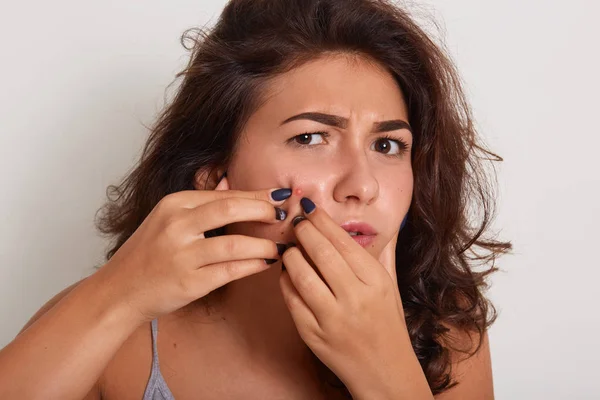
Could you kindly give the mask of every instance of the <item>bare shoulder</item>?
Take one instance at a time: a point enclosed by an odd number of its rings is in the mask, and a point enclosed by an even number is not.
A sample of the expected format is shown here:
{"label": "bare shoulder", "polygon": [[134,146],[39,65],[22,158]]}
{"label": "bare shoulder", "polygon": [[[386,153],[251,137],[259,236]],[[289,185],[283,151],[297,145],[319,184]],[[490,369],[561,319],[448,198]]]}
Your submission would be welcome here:
{"label": "bare shoulder", "polygon": [[451,359],[452,365],[451,369],[452,379],[458,382],[458,385],[436,396],[435,400],[454,400],[458,399],[465,400],[473,399],[482,400],[494,400],[491,360],[489,343],[489,339],[487,331],[480,335],[476,333],[470,333],[451,328],[452,347],[460,349],[460,350],[451,350]]}

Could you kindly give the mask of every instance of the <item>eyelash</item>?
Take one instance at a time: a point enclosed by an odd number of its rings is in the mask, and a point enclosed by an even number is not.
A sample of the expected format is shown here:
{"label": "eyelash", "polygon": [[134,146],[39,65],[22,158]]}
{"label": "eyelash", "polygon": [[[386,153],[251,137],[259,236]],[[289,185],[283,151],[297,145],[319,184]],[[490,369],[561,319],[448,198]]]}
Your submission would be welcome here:
{"label": "eyelash", "polygon": [[[400,157],[405,154],[409,147],[408,145],[404,140],[387,135],[382,136],[377,138],[377,140],[387,140],[392,141],[397,143],[399,148],[399,153],[395,154],[389,155],[385,153],[380,153],[385,156],[390,157]],[[314,132],[305,132],[295,136],[287,140],[287,142],[295,146],[305,148],[312,147],[316,145],[312,145],[297,143],[295,140],[300,137],[306,135],[322,135],[324,139],[330,136],[329,133],[322,131],[316,131]]]}

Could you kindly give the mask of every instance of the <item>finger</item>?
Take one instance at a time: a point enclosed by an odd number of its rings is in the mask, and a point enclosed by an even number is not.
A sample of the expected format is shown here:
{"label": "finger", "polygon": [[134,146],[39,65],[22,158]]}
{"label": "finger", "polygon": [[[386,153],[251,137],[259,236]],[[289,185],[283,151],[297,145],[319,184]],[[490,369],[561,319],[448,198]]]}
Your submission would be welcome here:
{"label": "finger", "polygon": [[378,258],[378,260],[384,267],[389,274],[393,279],[395,283],[397,283],[396,272],[396,249],[398,236],[398,232],[395,232],[391,239],[384,248]]}
{"label": "finger", "polygon": [[[324,280],[335,296],[337,298],[353,291],[354,286],[357,282],[357,278],[347,263],[330,241],[313,225],[311,221],[306,219],[295,224],[294,229],[295,235],[305,252],[323,277]],[[294,221],[298,221],[295,217]]]}
{"label": "finger", "polygon": [[384,248],[378,259],[378,260],[384,267],[390,276],[393,282],[395,295],[398,307],[401,311],[403,309],[401,297],[399,290],[397,278],[396,265],[396,250],[398,235],[398,230],[392,238]]}
{"label": "finger", "polygon": [[327,318],[332,309],[336,306],[336,300],[334,295],[321,278],[317,274],[313,268],[302,255],[299,249],[295,247],[291,247],[286,250],[281,257],[286,269],[283,273],[289,275],[292,283],[306,304],[312,311],[316,318],[322,321],[322,318]]}
{"label": "finger", "polygon": [[189,264],[194,265],[199,268],[212,264],[237,260],[261,258],[264,259],[279,259],[285,248],[285,244],[281,243],[277,244],[271,240],[235,234],[230,234],[204,239],[196,241],[182,250],[182,257],[186,257],[185,261]]}
{"label": "finger", "polygon": [[[365,283],[371,282],[371,276],[379,271],[373,271],[372,264],[373,257],[361,246],[341,227],[321,208],[316,206],[313,202],[306,198],[302,198],[301,203],[309,205],[312,210],[308,213],[304,212],[304,217],[309,220],[317,231],[330,242],[340,255],[357,278]],[[304,224],[300,222],[296,226],[299,227]]]}
{"label": "finger", "polygon": [[247,198],[234,197],[230,197],[208,203],[189,210],[182,225],[183,229],[191,234],[196,235],[203,233],[209,230],[219,228],[231,223],[246,221],[255,221],[267,223],[277,223],[286,219],[287,215],[286,211],[266,201]]}
{"label": "finger", "polygon": [[283,299],[302,338],[306,340],[303,334],[308,331],[314,331],[321,328],[320,327],[318,320],[295,287],[291,280],[290,276],[285,270],[280,276],[280,281],[279,281]]}
{"label": "finger", "polygon": [[265,201],[274,205],[280,205],[292,195],[291,190],[283,188],[275,188],[253,191],[231,190],[223,189],[228,187],[228,182],[225,177],[219,184],[219,190],[188,190],[176,192],[168,195],[161,199],[161,203],[167,207],[171,207],[192,209],[208,203],[223,199],[232,198],[241,198]]}
{"label": "finger", "polygon": [[[299,243],[292,243],[288,244],[286,248],[292,247],[293,246],[299,249],[302,255],[302,256],[309,264],[317,274],[322,281],[326,284],[328,284],[327,283],[325,279],[322,275],[320,271],[308,254],[306,252],[302,244],[303,243],[297,242]],[[333,294],[333,290],[328,286],[330,290]]]}
{"label": "finger", "polygon": [[196,288],[195,292],[198,299],[212,291],[233,281],[270,269],[274,264],[266,264],[263,259],[249,259],[247,260],[239,260],[231,261],[209,265],[199,269],[192,273],[190,285]]}

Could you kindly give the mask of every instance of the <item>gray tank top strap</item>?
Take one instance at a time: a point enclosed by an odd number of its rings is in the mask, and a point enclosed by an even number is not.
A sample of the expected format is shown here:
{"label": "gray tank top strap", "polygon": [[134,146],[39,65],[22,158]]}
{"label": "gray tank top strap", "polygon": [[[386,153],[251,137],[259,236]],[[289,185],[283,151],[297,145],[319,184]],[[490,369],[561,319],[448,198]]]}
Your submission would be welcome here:
{"label": "gray tank top strap", "polygon": [[157,323],[158,323],[157,319],[151,321],[152,351],[152,359],[151,374],[144,393],[143,400],[175,400],[163,377],[160,371],[159,364],[157,340],[158,330]]}

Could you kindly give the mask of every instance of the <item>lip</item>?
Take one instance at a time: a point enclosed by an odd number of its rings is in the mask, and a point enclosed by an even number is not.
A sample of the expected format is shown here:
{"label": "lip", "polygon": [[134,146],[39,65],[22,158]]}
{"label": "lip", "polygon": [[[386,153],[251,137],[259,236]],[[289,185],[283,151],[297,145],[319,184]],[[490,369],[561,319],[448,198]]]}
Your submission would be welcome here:
{"label": "lip", "polygon": [[359,221],[350,221],[339,225],[348,232],[360,232],[364,236],[373,236],[377,235],[377,231],[373,227],[367,223]]}
{"label": "lip", "polygon": [[372,244],[375,239],[376,235],[359,235],[355,236],[351,236],[354,241],[364,248],[371,244]]}

